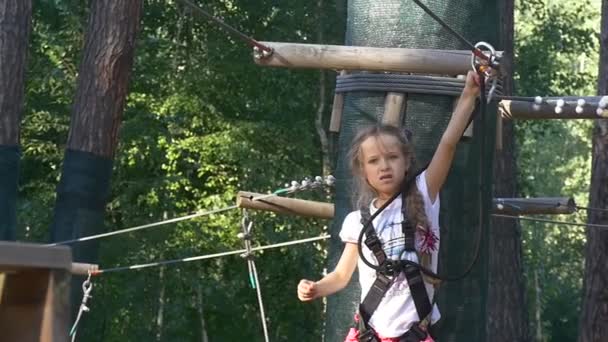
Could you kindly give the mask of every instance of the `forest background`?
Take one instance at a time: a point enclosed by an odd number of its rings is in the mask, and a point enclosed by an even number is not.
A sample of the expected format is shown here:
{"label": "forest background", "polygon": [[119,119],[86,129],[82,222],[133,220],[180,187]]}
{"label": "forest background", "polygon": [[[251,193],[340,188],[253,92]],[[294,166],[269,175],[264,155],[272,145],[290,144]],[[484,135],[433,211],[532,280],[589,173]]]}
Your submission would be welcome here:
{"label": "forest background", "polygon": [[[145,0],[135,59],[113,172],[111,200],[107,208],[106,227],[113,230],[180,216],[202,209],[219,208],[234,204],[237,190],[264,192],[276,190],[292,180],[330,172],[334,163],[335,138],[326,132],[333,94],[335,72],[260,68],[252,62],[250,49],[171,0]],[[246,262],[237,256],[186,264],[111,274],[98,279],[90,309],[78,334],[86,341],[210,341],[263,340],[255,291],[250,288]],[[17,214],[17,240],[47,242],[67,135],[89,8],[83,0],[35,0],[27,64],[26,93],[21,132],[22,155]],[[515,95],[591,95],[596,93],[599,48],[600,6],[599,0],[517,0],[515,14]],[[538,341],[571,341],[576,340],[584,265],[585,227],[522,222],[522,236],[531,340]],[[586,205],[589,197],[592,121],[516,121],[517,182],[521,197],[572,196],[581,207]],[[323,328],[323,303],[301,304],[294,294],[299,278],[320,278],[326,265],[326,243],[315,243],[259,253],[256,259],[272,340],[320,341]],[[270,41],[343,44],[346,14],[345,3],[338,1],[233,1],[211,1],[204,5],[227,22],[257,38]],[[242,248],[239,238],[241,212],[234,211],[104,240],[100,244],[100,264],[109,267],[199,255]],[[328,230],[326,221],[252,212],[256,243],[265,244],[320,235]],[[332,201],[331,193],[303,193],[304,198]],[[573,222],[586,222],[585,211],[562,219]]]}

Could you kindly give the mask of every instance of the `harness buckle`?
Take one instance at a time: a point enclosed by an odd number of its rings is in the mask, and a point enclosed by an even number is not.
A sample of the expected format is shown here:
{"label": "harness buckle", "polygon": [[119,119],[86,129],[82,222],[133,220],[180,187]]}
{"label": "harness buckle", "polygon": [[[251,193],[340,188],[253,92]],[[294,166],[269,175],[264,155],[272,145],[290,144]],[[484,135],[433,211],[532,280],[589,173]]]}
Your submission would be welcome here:
{"label": "harness buckle", "polygon": [[375,333],[373,329],[365,329],[363,330],[359,330],[359,333],[357,338],[358,342],[379,342],[379,340]]}
{"label": "harness buckle", "polygon": [[390,277],[397,275],[403,270],[403,266],[401,262],[398,260],[394,260],[388,259],[381,265],[380,266],[380,273],[387,276],[392,276]]}

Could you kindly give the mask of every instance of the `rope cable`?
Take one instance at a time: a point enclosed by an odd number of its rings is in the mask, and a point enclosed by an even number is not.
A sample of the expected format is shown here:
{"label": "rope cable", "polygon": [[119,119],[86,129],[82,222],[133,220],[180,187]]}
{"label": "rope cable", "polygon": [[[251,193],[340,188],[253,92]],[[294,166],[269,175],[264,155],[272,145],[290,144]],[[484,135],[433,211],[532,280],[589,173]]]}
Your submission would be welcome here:
{"label": "rope cable", "polygon": [[[237,204],[222,208],[204,211],[199,211],[195,213],[180,217],[175,218],[142,225],[118,230],[110,232],[93,235],[48,244],[45,246],[55,246],[93,240],[107,237],[132,232],[142,230],[159,226],[183,221],[219,213],[238,208]],[[249,196],[242,196],[254,201],[260,201],[266,198],[278,196],[279,194],[293,192],[292,188],[287,188],[283,189],[280,189],[270,194],[262,195],[257,197]]]}
{"label": "rope cable", "polygon": [[[179,259],[175,259],[141,264],[103,269],[91,272],[92,275],[96,275],[131,270],[135,270],[153,267],[183,263],[201,260],[221,257],[225,256],[241,254],[246,252],[246,249],[237,250],[224,252],[204,255]],[[277,248],[322,240],[330,238],[330,235],[324,235],[316,237],[296,240],[251,248],[251,251],[258,251]]]}
{"label": "rope cable", "polygon": [[220,19],[215,17],[192,2],[188,0],[177,0],[186,5],[199,15],[215,23],[230,33],[239,38],[246,43],[251,46],[259,49],[267,53],[272,53],[272,48],[260,43],[256,40],[233,27],[229,25]]}
{"label": "rope cable", "polygon": [[516,219],[520,220],[536,222],[555,224],[567,225],[574,226],[579,226],[592,228],[607,229],[608,231],[608,225],[602,224],[583,223],[571,222],[562,221],[546,219],[512,215],[498,214],[492,214],[493,217],[508,218]]}

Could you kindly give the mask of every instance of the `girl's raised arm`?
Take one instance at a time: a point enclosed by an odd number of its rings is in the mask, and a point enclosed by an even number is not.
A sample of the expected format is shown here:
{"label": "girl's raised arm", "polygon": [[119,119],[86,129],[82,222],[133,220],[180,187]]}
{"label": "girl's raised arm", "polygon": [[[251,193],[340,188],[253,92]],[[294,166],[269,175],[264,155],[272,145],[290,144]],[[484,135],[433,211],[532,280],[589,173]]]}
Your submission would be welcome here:
{"label": "girl's raised arm", "polygon": [[426,179],[428,190],[428,195],[433,203],[446,179],[452,163],[457,145],[466,127],[475,105],[475,101],[480,91],[479,84],[479,77],[477,73],[473,71],[468,72],[465,86],[447,127],[441,139],[438,147],[430,163],[426,172]]}

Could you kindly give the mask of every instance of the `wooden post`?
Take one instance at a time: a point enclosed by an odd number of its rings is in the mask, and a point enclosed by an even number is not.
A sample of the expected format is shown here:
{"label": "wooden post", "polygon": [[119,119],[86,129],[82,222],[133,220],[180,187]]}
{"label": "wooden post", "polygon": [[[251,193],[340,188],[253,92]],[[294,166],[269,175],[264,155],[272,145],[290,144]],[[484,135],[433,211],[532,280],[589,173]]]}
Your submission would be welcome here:
{"label": "wooden post", "polygon": [[267,195],[250,192],[239,191],[237,195],[237,206],[241,208],[264,210],[279,213],[327,219],[332,219],[334,215],[334,205],[330,203],[319,202],[306,200],[288,198],[278,196],[268,197],[258,200],[252,200],[256,197],[265,196]]}
{"label": "wooden post", "polygon": [[98,265],[94,264],[83,263],[73,262],[70,269],[71,274],[75,275],[79,275],[86,276],[91,272],[96,271],[99,269]]}
{"label": "wooden post", "polygon": [[270,42],[260,42],[273,49],[273,54],[265,58],[253,58],[256,64],[264,66],[298,68],[332,69],[337,70],[357,70],[403,72],[439,74],[450,75],[464,74],[471,69],[471,52],[467,50],[415,49],[397,48],[380,48],[356,46],[322,45]]}
{"label": "wooden post", "polygon": [[580,97],[586,100],[587,104],[583,106],[580,114],[576,112],[576,102],[579,97],[564,97],[563,99],[568,102],[562,109],[561,113],[556,113],[554,99],[550,103],[544,102],[540,106],[531,101],[501,100],[498,105],[500,112],[503,118],[512,119],[521,119],[525,120],[530,119],[596,119],[604,117],[608,117],[608,112],[604,111],[602,116],[598,116],[596,112],[601,97]]}
{"label": "wooden post", "polygon": [[385,108],[382,120],[384,124],[400,127],[402,121],[402,117],[405,107],[406,98],[404,93],[388,92],[385,99]]}
{"label": "wooden post", "polygon": [[69,247],[51,247],[31,244],[0,242],[0,329],[2,341],[37,342],[52,342],[67,341],[70,320],[69,299],[71,260],[71,252]]}
{"label": "wooden post", "polygon": [[[327,219],[333,219],[334,215],[334,205],[330,203],[296,199],[277,196],[269,197],[259,200],[251,200],[257,197],[268,195],[243,191],[239,191],[237,195],[237,205],[241,208],[269,211],[278,213],[318,218]],[[544,197],[540,198],[494,198],[493,201],[492,213],[496,214],[519,215],[549,214],[572,214],[576,209],[576,204],[572,198],[562,197]]]}
{"label": "wooden post", "polygon": [[[330,132],[337,133],[340,131],[341,119],[343,111],[344,103],[344,93],[335,93],[332,107],[332,111],[330,119],[329,130]],[[346,75],[347,71],[343,70],[340,72],[340,76]]]}
{"label": "wooden post", "polygon": [[572,198],[560,197],[554,198],[495,198],[493,201],[493,213],[499,214],[516,215],[552,214],[571,214],[576,210],[576,206],[575,202]]}

